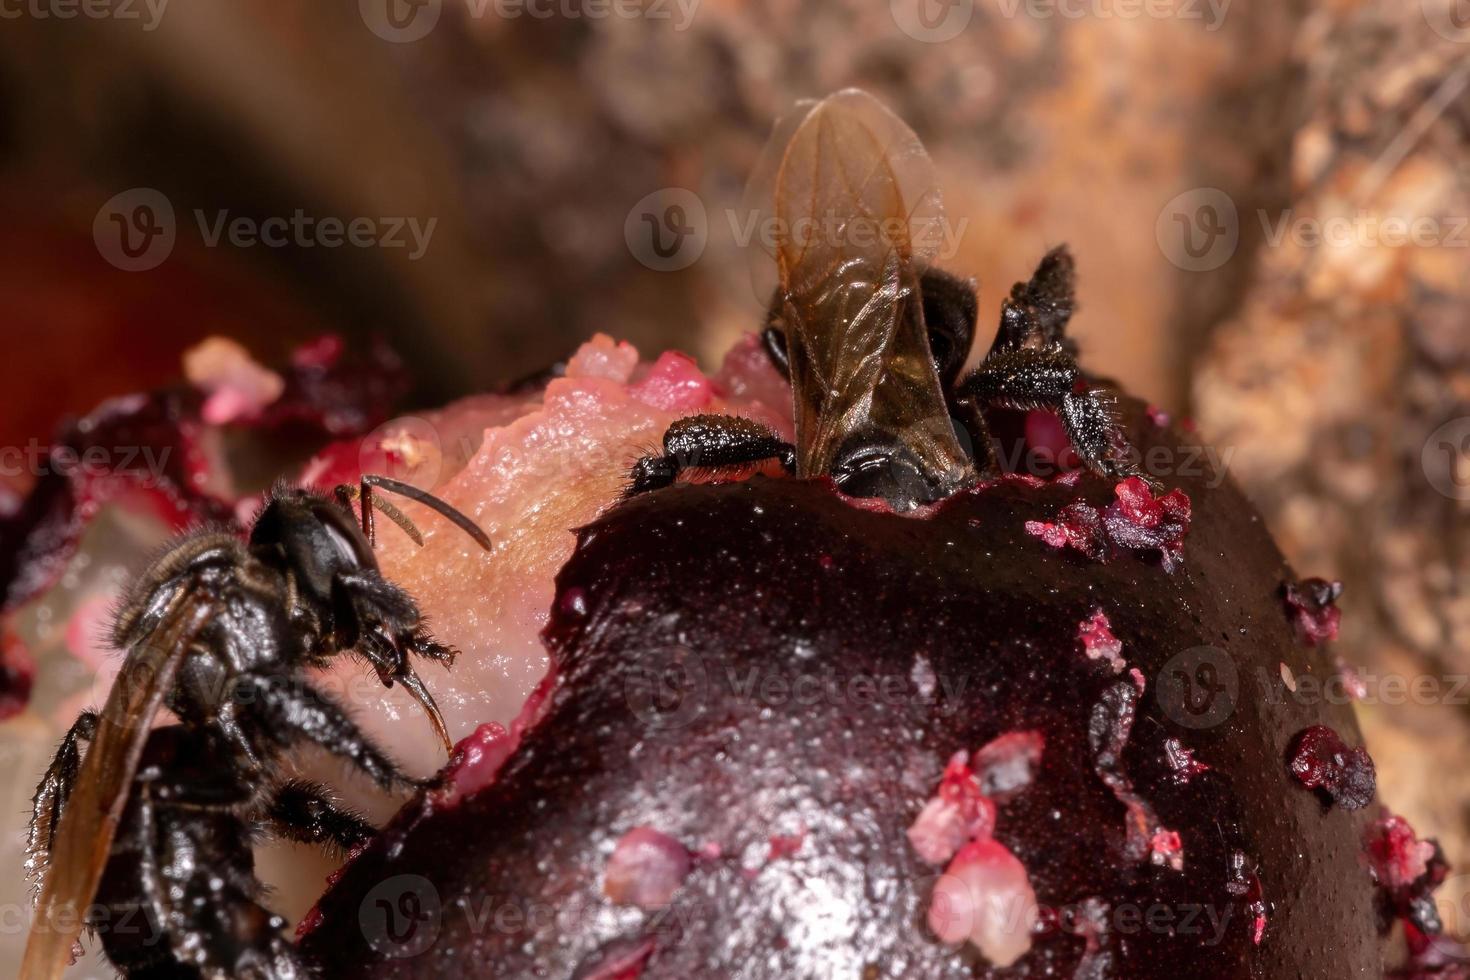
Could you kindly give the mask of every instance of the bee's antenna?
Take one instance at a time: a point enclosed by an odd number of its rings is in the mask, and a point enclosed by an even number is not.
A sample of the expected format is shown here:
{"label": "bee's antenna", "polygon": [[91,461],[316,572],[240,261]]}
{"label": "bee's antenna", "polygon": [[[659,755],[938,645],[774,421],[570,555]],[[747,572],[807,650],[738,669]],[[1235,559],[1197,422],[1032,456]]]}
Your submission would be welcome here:
{"label": "bee's antenna", "polygon": [[[377,488],[394,493],[427,506],[466,532],[486,551],[492,550],[492,543],[484,531],[467,516],[443,500],[410,484],[379,475],[365,474],[360,480],[364,488]],[[402,527],[408,519],[399,512],[395,517],[396,507],[390,511],[385,503],[374,497],[371,502]]]}

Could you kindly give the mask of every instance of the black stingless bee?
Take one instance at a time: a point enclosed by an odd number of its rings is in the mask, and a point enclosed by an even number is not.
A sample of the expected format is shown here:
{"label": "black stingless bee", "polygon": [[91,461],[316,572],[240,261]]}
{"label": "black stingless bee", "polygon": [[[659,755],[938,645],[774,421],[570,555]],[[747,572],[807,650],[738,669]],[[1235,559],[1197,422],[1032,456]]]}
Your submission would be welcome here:
{"label": "black stingless bee", "polygon": [[[959,377],[974,337],[978,307],[972,286],[931,266],[944,230],[934,167],[913,131],[868,94],[852,88],[807,105],[778,125],[752,180],[747,202],[773,201],[768,235],[779,277],[764,334],[766,351],[793,386],[796,443],[786,443],[758,422],[727,416],[696,416],[680,420],[666,430],[663,454],[645,456],[633,465],[630,494],[668,486],[683,469],[735,467],[774,459],[797,477],[829,477],[849,496],[884,499],[898,511],[940,499],[995,471],[986,408],[1050,408],[1057,412],[1078,456],[1090,468],[1106,476],[1132,475],[1108,393],[1085,384],[1064,331],[1073,309],[1073,263],[1063,247],[1049,252],[1029,282],[1017,285],[1004,305],[998,334],[985,361],[967,377]],[[973,450],[964,449],[957,424],[967,431]]]}
{"label": "black stingless bee", "polygon": [[[374,832],[363,820],[335,805],[322,787],[284,778],[279,761],[291,746],[314,743],[389,790],[416,784],[349,719],[343,708],[308,684],[303,673],[349,651],[369,661],[385,685],[400,684],[420,703],[447,749],[450,743],[436,704],[409,659],[415,656],[449,665],[456,652],[432,638],[412,597],[382,576],[374,555],[374,510],[380,510],[422,543],[410,520],[374,490],[397,493],[435,509],[489,550],[491,542],[469,518],[416,487],[379,476],[365,476],[358,487],[338,487],[335,500],[306,489],[280,486],[272,491],[244,542],[228,530],[206,530],[181,538],[141,575],[121,608],[112,635],[127,658],[101,712],[85,711],[68,732],[35,793],[28,865],[41,880],[37,911],[21,969],[24,980],[59,977],[83,926],[94,927],[111,962],[128,977],[285,980],[312,975],[281,931],[284,922],[261,904],[263,887],[254,876],[251,842],[261,832],[350,850]],[[152,730],[151,723],[165,705],[179,722]]]}

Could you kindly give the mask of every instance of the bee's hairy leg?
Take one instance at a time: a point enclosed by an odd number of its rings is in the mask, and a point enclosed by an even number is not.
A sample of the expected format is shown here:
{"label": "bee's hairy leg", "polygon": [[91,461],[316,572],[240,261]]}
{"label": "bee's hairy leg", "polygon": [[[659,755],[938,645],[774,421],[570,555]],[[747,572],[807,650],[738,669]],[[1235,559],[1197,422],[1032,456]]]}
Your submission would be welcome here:
{"label": "bee's hairy leg", "polygon": [[[261,904],[264,889],[251,873],[250,840],[243,832],[228,845],[220,845],[224,827],[244,830],[232,821],[221,828],[210,824],[221,817],[187,806],[175,806],[144,788],[138,796],[139,871],[151,904],[167,913],[163,927],[169,948],[179,963],[205,977],[235,977],[256,980],[309,980],[316,975],[282,933],[287,921]],[[178,967],[170,964],[158,975],[173,976]],[[146,969],[141,975],[155,975]]]}
{"label": "bee's hairy leg", "polygon": [[310,685],[302,682],[281,683],[277,678],[256,674],[243,674],[235,680],[233,694],[240,704],[253,715],[257,723],[255,728],[282,748],[309,742],[350,763],[385,790],[418,788],[419,782],[402,772],[392,759],[366,736],[336,703]]}
{"label": "bee's hairy leg", "polygon": [[1103,476],[1118,478],[1134,474],[1134,468],[1116,452],[1122,438],[1110,393],[1087,386],[1071,354],[1060,346],[1041,348],[1019,348],[994,351],[977,370],[964,379],[956,389],[956,397],[981,409],[990,406],[1023,410],[1046,408],[1056,412],[1073,447],[1084,464]]}
{"label": "bee's hairy leg", "polygon": [[1002,306],[1001,319],[991,351],[1057,347],[1075,358],[1077,352],[1075,344],[1066,337],[1066,329],[1075,309],[1075,262],[1066,246],[1058,246],[1045,255],[1029,281],[1016,284]]}
{"label": "bee's hairy leg", "polygon": [[270,830],[278,836],[295,842],[331,846],[347,853],[370,840],[376,833],[375,828],[359,815],[336,802],[324,787],[308,781],[290,780],[275,789],[265,807],[264,819]]}
{"label": "bee's hairy leg", "polygon": [[64,736],[34,795],[28,833],[28,850],[27,867],[32,875],[39,876],[49,855],[52,836],[71,792],[80,768],[81,758],[80,745],[94,739],[99,719],[98,713],[89,710],[82,712]]}
{"label": "bee's hairy leg", "polygon": [[767,426],[744,417],[719,415],[697,415],[678,420],[670,425],[663,437],[664,454],[641,457],[632,467],[631,480],[624,496],[630,496],[671,485],[682,471],[689,469],[724,469],[772,460],[778,461],[789,474],[796,470],[796,448],[791,444],[782,440]]}

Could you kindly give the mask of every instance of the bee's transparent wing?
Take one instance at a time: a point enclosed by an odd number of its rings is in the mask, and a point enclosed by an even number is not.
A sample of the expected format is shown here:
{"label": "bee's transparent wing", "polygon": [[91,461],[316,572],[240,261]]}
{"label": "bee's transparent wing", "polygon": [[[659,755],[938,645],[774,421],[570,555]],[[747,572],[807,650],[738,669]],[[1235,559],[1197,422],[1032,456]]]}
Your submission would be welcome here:
{"label": "bee's transparent wing", "polygon": [[933,164],[913,131],[869,94],[850,88],[806,107],[778,125],[754,175],[746,200],[768,194],[772,204],[758,227],[774,261],[781,324],[788,334],[799,449],[798,472],[805,476],[828,474],[843,440],[855,432],[884,432],[905,446],[934,474],[964,472],[969,464],[954,435],[932,360],[922,314],[919,273],[941,248],[944,230],[943,211]]}
{"label": "bee's transparent wing", "polygon": [[181,589],[158,626],[131,649],[101,711],[96,733],[88,748],[73,789],[51,837],[46,868],[20,971],[21,980],[55,980],[64,972],[107,863],[114,838],[151,725],[192,642],[212,611],[208,600]]}

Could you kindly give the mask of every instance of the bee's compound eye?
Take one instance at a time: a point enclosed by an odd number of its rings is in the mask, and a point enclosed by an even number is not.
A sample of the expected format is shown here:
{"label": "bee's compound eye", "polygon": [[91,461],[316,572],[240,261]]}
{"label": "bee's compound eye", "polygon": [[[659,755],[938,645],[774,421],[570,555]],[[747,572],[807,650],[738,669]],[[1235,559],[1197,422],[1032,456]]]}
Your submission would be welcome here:
{"label": "bee's compound eye", "polygon": [[938,499],[941,493],[937,485],[927,477],[917,460],[906,448],[898,445],[869,445],[852,448],[840,455],[832,473],[833,479],[846,495],[859,498],[881,498],[896,510],[903,511]]}

